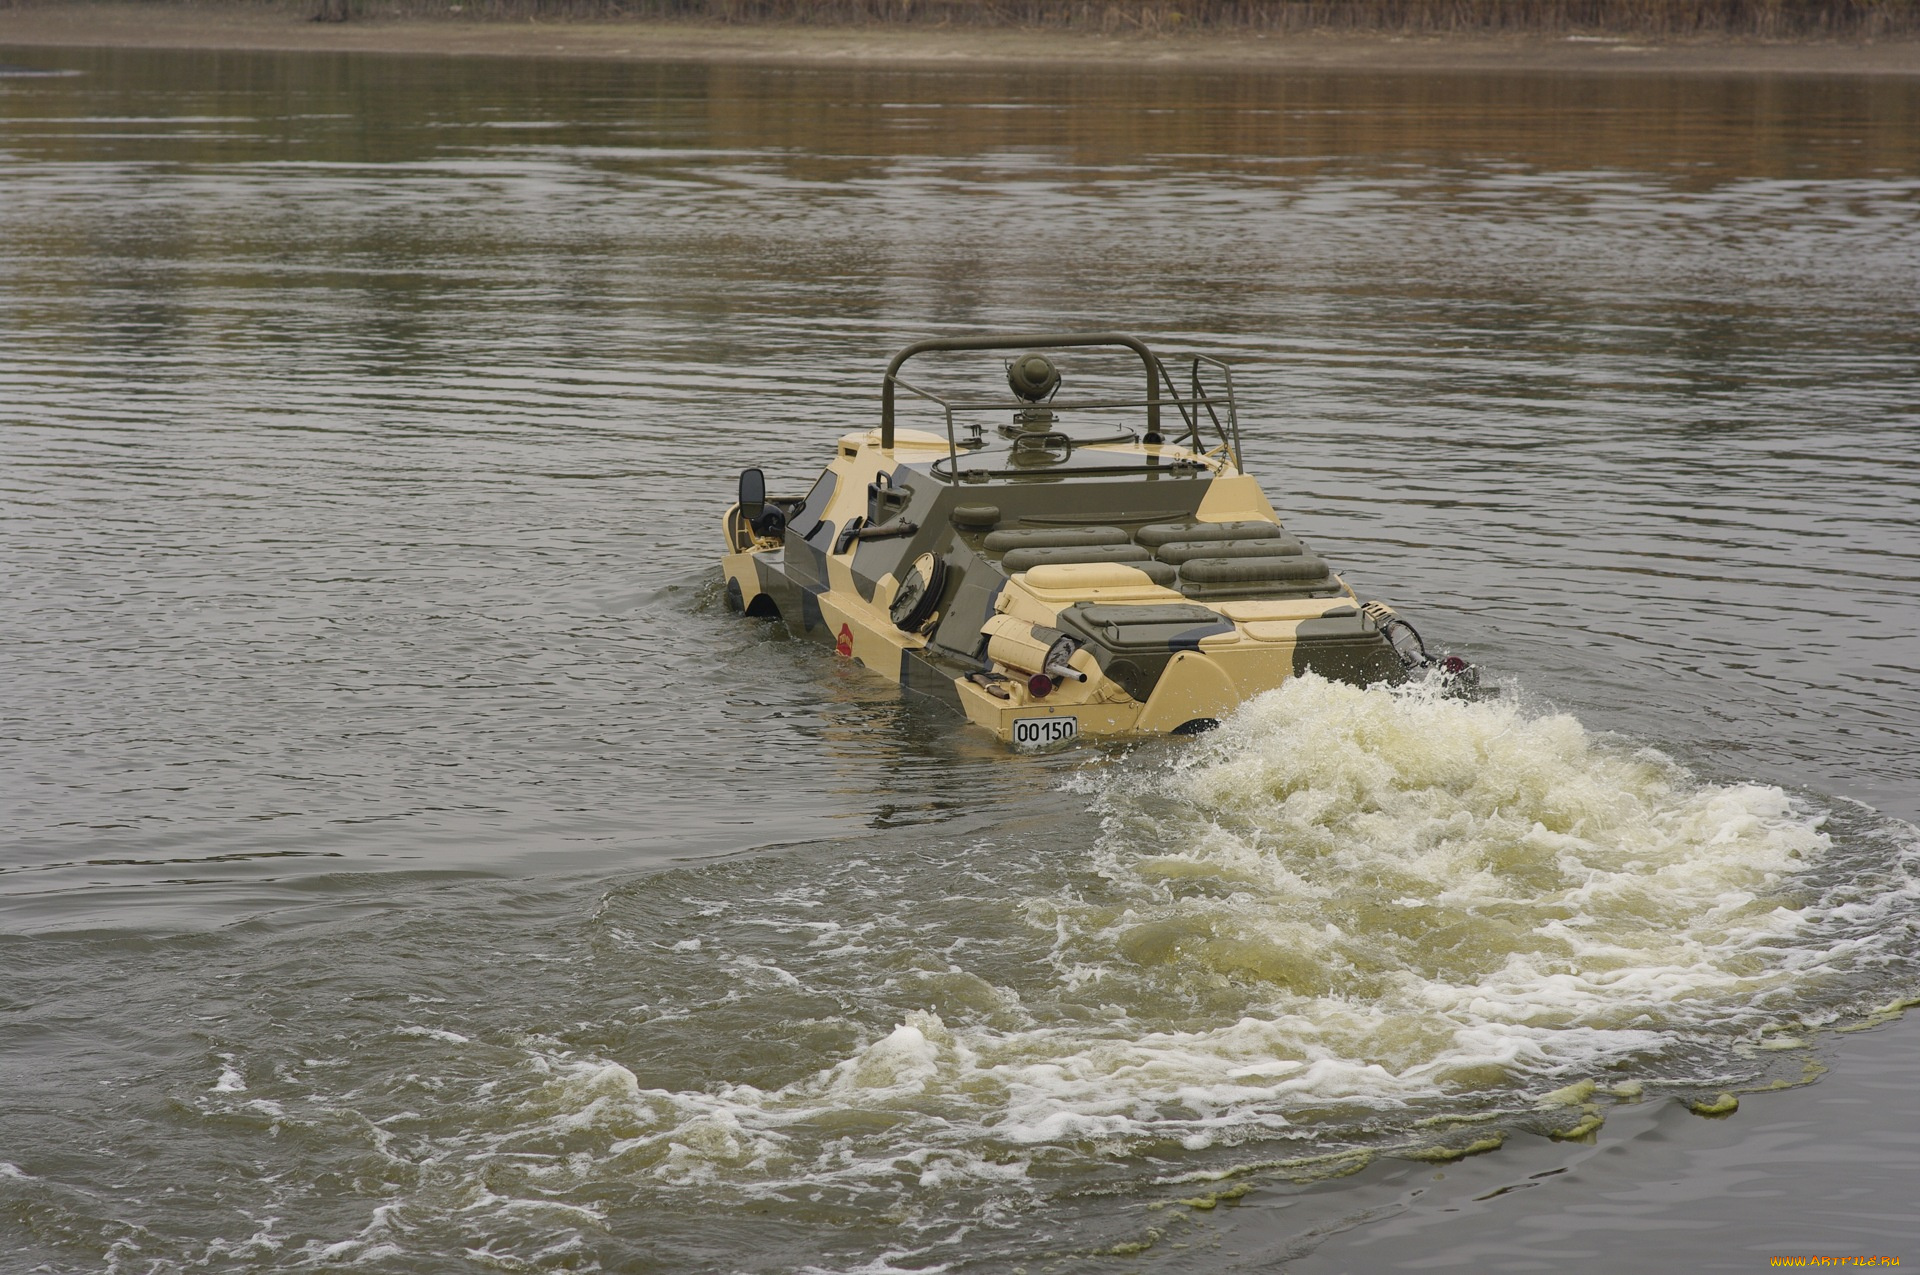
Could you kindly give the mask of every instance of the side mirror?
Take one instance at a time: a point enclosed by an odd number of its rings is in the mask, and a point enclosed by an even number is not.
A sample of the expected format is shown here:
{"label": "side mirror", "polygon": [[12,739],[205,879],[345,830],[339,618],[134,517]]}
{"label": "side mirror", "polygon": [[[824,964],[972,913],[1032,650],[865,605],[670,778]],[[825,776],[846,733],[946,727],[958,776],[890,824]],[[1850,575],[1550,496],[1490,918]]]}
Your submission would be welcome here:
{"label": "side mirror", "polygon": [[739,478],[738,501],[743,519],[749,523],[760,517],[764,509],[766,500],[766,486],[763,472],[758,468],[747,468],[742,471]]}

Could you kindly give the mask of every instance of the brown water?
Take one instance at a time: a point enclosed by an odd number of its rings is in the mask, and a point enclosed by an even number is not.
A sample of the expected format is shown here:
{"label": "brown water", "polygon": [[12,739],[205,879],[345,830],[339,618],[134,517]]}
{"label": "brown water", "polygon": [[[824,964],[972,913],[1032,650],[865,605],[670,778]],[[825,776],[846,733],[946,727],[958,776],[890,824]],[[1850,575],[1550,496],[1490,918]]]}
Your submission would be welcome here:
{"label": "brown water", "polygon": [[[544,62],[0,50],[0,60],[80,74],[0,77],[0,792],[0,1246],[18,1270],[885,1270],[1757,1268],[1774,1252],[1901,1253],[1920,1150],[1907,1025],[1844,1033],[1920,989],[1919,763],[1920,85],[1888,80],[845,72]],[[743,464],[804,484],[834,431],[870,421],[883,360],[911,338],[992,328],[1114,327],[1231,359],[1247,406],[1248,457],[1292,525],[1504,688],[1477,706],[1301,684],[1203,740],[1014,757],[864,674],[717,605],[717,517]],[[1739,1114],[1707,1122],[1682,1102],[1744,1089]],[[1504,1138],[1504,1147],[1449,1166],[1425,1158]]]}

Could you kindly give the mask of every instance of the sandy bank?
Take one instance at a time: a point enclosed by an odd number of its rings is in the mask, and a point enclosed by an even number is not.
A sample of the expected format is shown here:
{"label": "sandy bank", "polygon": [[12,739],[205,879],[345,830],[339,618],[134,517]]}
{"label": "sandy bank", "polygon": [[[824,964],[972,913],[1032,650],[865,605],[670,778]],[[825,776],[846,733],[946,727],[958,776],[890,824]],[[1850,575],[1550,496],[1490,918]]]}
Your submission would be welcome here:
{"label": "sandy bank", "polygon": [[1416,71],[1514,71],[1583,73],[1920,74],[1920,41],[1904,39],[1866,43],[1753,41],[1730,39],[1667,41],[1536,36],[1360,36],[1348,34],[1202,33],[1183,35],[1115,35],[1055,30],[727,25],[643,21],[520,23],[405,19],[321,24],[291,13],[211,5],[82,3],[0,8],[0,46],[165,48],[354,52],[834,65],[934,66],[1067,63],[1178,69]]}

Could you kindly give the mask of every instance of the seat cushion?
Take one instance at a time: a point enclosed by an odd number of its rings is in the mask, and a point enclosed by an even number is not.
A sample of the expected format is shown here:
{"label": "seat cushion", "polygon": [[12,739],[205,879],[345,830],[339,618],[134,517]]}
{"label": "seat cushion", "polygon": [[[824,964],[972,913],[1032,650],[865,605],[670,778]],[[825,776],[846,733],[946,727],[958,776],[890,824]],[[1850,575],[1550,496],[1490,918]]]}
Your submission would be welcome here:
{"label": "seat cushion", "polygon": [[1169,565],[1147,560],[1121,563],[1092,563],[1082,562],[1042,564],[1027,571],[1023,577],[1030,587],[1058,594],[1084,593],[1095,590],[1157,590],[1173,588],[1177,571]]}
{"label": "seat cushion", "polygon": [[1140,544],[1155,547],[1175,542],[1266,539],[1278,538],[1286,534],[1278,524],[1258,521],[1246,521],[1217,523],[1189,521],[1149,524],[1141,527],[1135,537]]}
{"label": "seat cushion", "polygon": [[1026,547],[1009,550],[1002,559],[1002,566],[1010,573],[1042,565],[1068,563],[1114,563],[1137,564],[1151,562],[1151,554],[1141,547],[1129,544],[1075,547]]}
{"label": "seat cushion", "polygon": [[1282,535],[1276,538],[1212,541],[1177,541],[1161,545],[1154,550],[1155,557],[1164,562],[1180,564],[1199,558],[1244,558],[1289,556],[1303,554],[1304,546],[1291,536]]}
{"label": "seat cushion", "polygon": [[990,554],[1022,549],[1057,548],[1128,545],[1130,538],[1123,529],[1107,526],[1005,529],[992,532],[984,539],[983,548]]}
{"label": "seat cushion", "polygon": [[1292,584],[1327,579],[1328,565],[1316,555],[1300,553],[1290,556],[1241,557],[1215,557],[1191,559],[1180,566],[1182,578],[1197,584],[1212,585],[1274,582]]}

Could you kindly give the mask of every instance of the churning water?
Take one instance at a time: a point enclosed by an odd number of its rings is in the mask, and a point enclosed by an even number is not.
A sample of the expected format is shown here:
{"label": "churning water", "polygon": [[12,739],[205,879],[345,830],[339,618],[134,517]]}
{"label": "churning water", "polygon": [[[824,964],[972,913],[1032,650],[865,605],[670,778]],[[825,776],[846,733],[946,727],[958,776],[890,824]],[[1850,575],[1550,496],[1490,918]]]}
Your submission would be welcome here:
{"label": "churning water", "polygon": [[[1920,465],[1920,89],[1900,81],[831,72],[330,57],[12,53],[5,60],[84,73],[0,80],[4,851],[0,849],[0,1232],[17,1270],[814,1270],[1379,1269],[1399,1260],[1523,1267],[1544,1235],[1559,1260],[1648,1267],[1679,1252],[1656,1145],[1732,1150],[1743,1172],[1692,1166],[1693,1267],[1751,1268],[1775,1251],[1893,1252],[1917,1231],[1879,1203],[1915,1165],[1920,1121],[1870,1042],[1920,988],[1916,473]],[[1248,409],[1249,457],[1291,525],[1499,686],[1479,701],[1298,680],[1200,739],[1015,757],[863,673],[718,605],[718,515],[743,464],[804,485],[835,431],[869,422],[886,355],[929,332],[1103,326],[1230,357]],[[1471,1237],[1430,1215],[1416,1253],[1351,1255],[1446,1173],[1489,1176]],[[1602,1243],[1537,1183],[1554,1175],[1615,1203]],[[1851,1145],[1843,1168],[1776,1134],[1798,1126]],[[1698,1120],[1725,1092],[1751,1095],[1730,1122]],[[1873,1112],[1847,1121],[1808,1097],[1825,1092]],[[1852,1221],[1815,1223],[1823,1181]]]}

